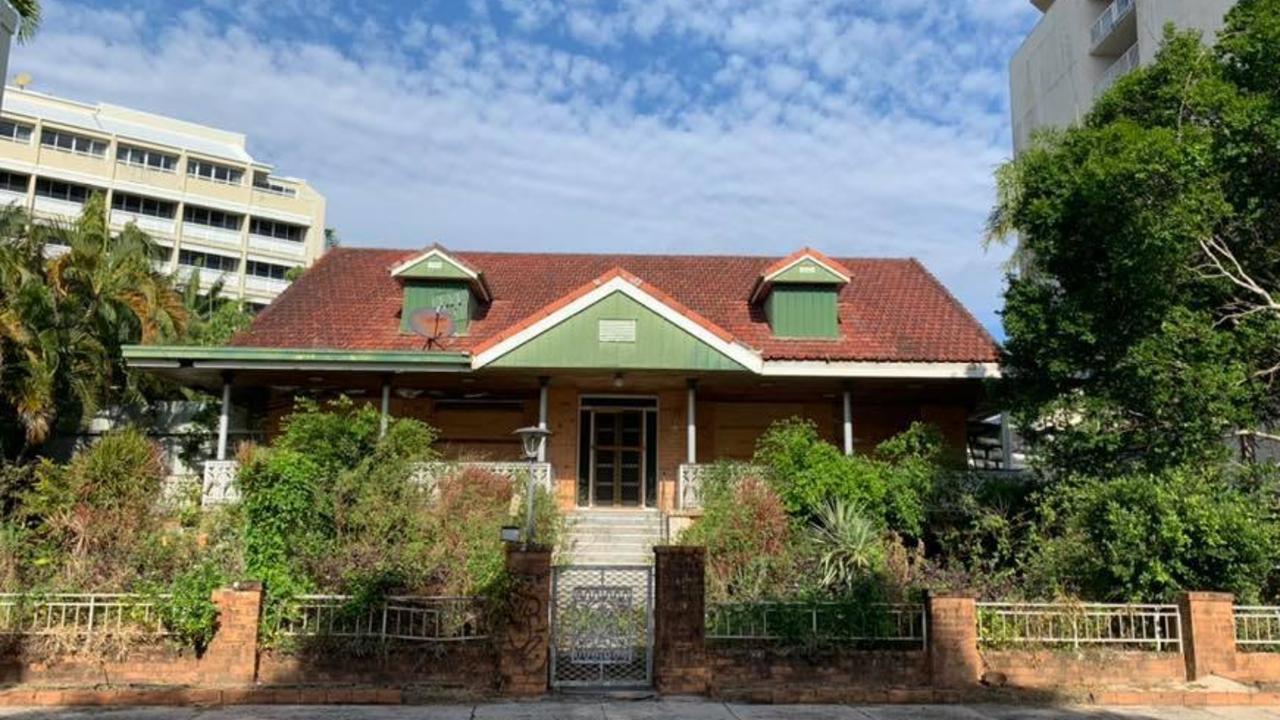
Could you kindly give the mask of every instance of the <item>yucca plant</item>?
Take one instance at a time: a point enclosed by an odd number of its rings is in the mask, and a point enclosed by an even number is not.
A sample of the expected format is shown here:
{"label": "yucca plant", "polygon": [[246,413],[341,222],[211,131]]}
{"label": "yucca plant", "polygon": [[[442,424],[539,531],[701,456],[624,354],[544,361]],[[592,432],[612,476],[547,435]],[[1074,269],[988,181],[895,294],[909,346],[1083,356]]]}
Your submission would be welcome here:
{"label": "yucca plant", "polygon": [[820,504],[811,525],[812,537],[818,552],[823,585],[838,594],[849,590],[883,566],[885,553],[883,528],[856,504],[837,498]]}

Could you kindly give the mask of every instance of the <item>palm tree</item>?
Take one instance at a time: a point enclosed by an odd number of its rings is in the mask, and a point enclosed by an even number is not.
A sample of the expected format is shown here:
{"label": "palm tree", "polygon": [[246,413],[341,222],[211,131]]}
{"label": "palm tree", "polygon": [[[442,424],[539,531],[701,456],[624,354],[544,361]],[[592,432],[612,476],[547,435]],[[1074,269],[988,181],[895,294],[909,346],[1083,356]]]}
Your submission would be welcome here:
{"label": "palm tree", "polygon": [[170,279],[154,268],[155,247],[147,235],[131,225],[114,238],[107,225],[105,203],[97,194],[88,201],[79,219],[70,225],[33,222],[20,211],[9,210],[0,215],[0,339],[0,405],[9,405],[21,428],[25,450],[48,440],[56,421],[77,422],[106,403],[140,398],[124,367],[121,346],[173,337],[185,332],[188,314]]}
{"label": "palm tree", "polygon": [[7,0],[19,16],[19,25],[17,32],[19,42],[29,41],[34,35],[41,21],[41,5],[39,0]]}

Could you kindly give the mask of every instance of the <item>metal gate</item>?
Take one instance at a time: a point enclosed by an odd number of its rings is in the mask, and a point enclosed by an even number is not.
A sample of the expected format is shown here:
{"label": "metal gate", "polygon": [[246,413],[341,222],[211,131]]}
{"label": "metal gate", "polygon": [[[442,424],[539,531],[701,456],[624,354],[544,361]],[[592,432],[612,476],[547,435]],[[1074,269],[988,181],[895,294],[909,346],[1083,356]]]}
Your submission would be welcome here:
{"label": "metal gate", "polygon": [[552,687],[645,688],[651,686],[653,622],[652,606],[653,588],[652,568],[645,566],[559,566],[554,568],[553,577],[551,617],[552,639],[550,653]]}

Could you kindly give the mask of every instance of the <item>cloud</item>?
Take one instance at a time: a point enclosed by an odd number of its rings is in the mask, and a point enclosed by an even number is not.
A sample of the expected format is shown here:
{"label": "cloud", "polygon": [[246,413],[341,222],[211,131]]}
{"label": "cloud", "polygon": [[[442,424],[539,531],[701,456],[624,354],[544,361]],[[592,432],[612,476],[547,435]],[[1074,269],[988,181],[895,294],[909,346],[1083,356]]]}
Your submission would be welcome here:
{"label": "cloud", "polygon": [[570,2],[478,0],[462,14],[433,14],[412,3],[381,15],[357,5],[216,0],[174,16],[143,0],[89,3],[50,0],[38,40],[14,51],[10,69],[34,74],[35,88],[84,100],[127,105],[245,132],[252,152],[284,174],[305,177],[328,197],[328,220],[348,245],[418,246],[437,241],[459,248],[784,254],[807,243],[835,255],[917,256],[994,330],[1003,256],[982,254],[980,228],[992,199],[991,170],[1010,153],[1003,66],[1035,14],[1024,1],[864,3],[787,0],[574,0]]}

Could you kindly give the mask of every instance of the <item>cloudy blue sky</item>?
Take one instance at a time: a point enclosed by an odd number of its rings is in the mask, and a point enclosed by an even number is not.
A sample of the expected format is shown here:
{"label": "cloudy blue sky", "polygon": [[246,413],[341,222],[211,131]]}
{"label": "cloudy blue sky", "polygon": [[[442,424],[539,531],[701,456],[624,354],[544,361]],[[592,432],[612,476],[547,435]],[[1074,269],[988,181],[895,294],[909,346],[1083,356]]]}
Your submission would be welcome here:
{"label": "cloudy blue sky", "polygon": [[255,156],[314,183],[329,199],[328,221],[348,245],[419,247],[431,242],[471,249],[784,254],[807,243],[833,255],[918,256],[994,331],[1005,253],[982,251],[981,225],[992,200],[992,170],[1010,154],[1006,61],[1038,16],[1027,0],[452,0],[352,3],[309,0],[46,0],[46,21],[35,42],[14,50],[10,71],[32,73],[35,89],[85,100],[123,104],[244,132]]}

